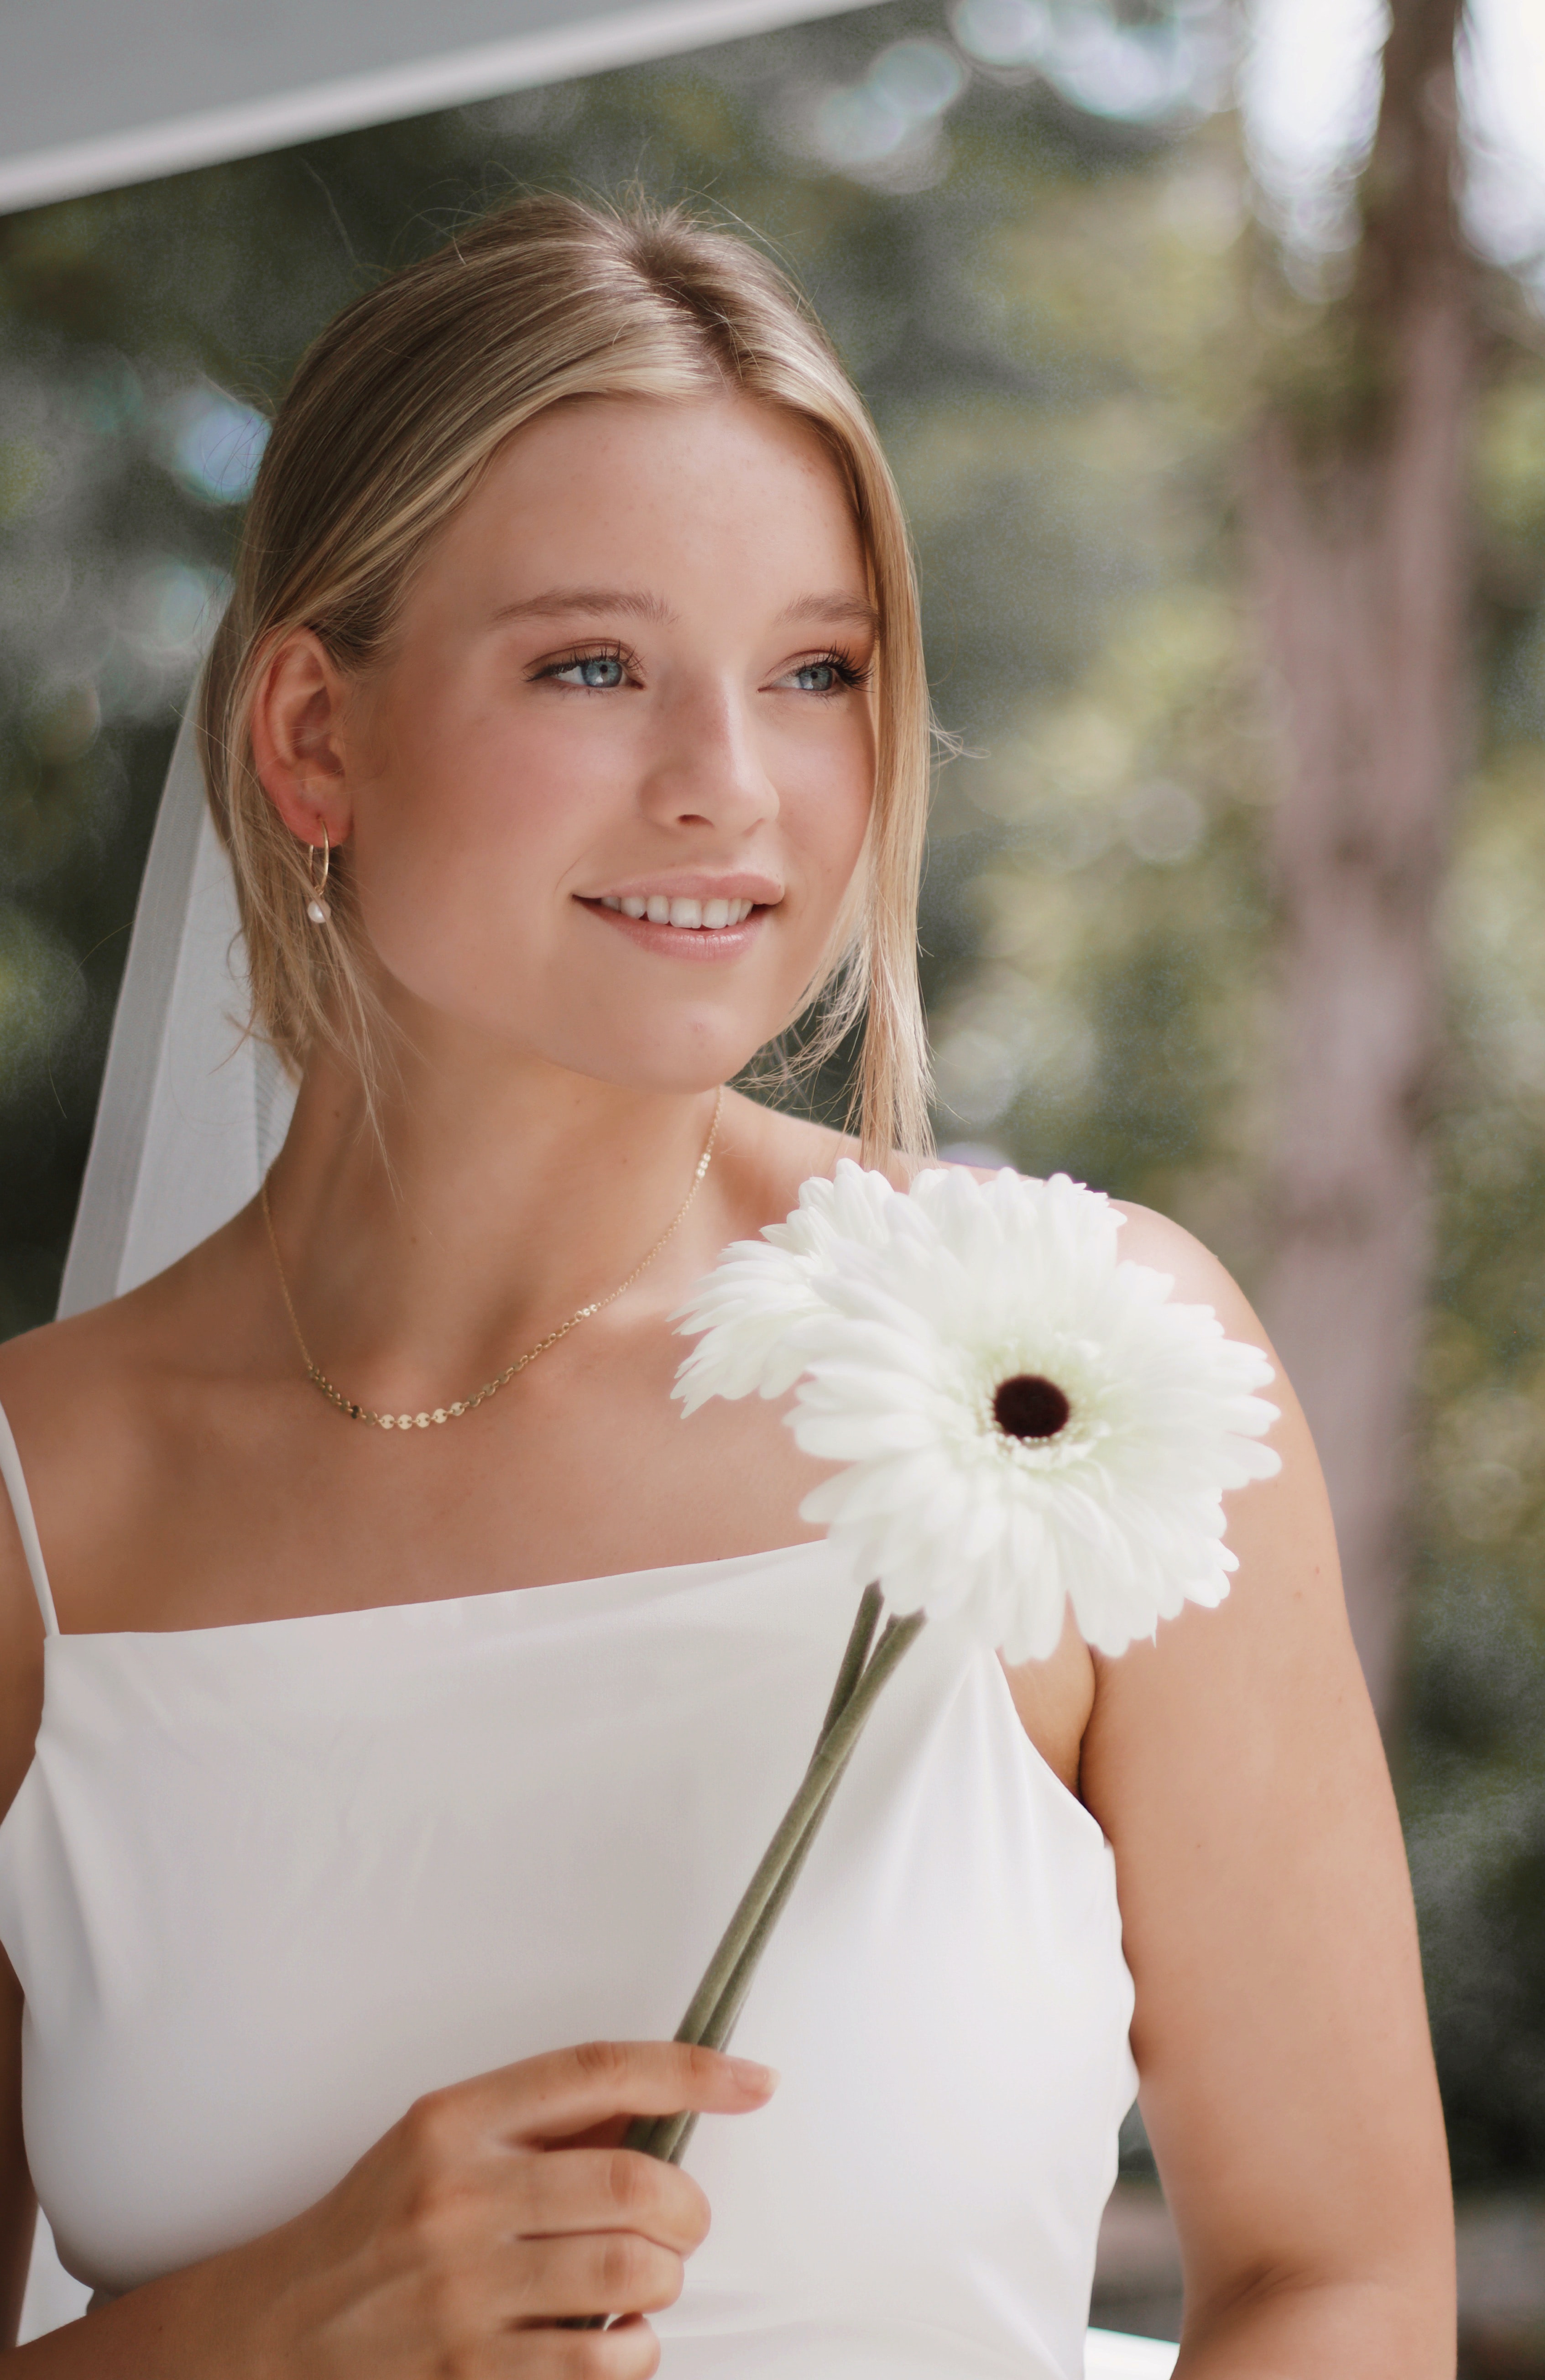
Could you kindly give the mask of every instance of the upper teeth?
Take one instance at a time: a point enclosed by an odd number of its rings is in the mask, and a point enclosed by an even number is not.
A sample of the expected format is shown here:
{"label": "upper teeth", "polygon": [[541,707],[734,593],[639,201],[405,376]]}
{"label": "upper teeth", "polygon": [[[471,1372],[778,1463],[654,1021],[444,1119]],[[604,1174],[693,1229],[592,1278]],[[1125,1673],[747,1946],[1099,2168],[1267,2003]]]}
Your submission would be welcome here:
{"label": "upper teeth", "polygon": [[742,923],[756,905],[751,899],[700,899],[656,894],[649,896],[601,896],[601,905],[633,918],[680,929],[722,929]]}

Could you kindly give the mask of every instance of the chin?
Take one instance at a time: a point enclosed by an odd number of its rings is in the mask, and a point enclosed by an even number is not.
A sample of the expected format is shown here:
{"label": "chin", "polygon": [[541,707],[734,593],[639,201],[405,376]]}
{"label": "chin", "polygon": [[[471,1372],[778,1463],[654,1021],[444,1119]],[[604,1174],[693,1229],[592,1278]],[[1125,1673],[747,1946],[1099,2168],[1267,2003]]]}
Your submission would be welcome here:
{"label": "chin", "polygon": [[785,1026],[787,1009],[771,1019],[759,1015],[750,1023],[700,1010],[685,1017],[678,1012],[630,1015],[626,1033],[570,1030],[551,1036],[542,1054],[567,1071],[631,1089],[662,1095],[688,1095],[732,1081]]}
{"label": "chin", "polygon": [[663,1097],[694,1096],[734,1080],[749,1062],[761,1044],[737,1044],[723,1049],[699,1047],[693,1050],[672,1053],[659,1050],[592,1050],[554,1053],[554,1062],[568,1072],[626,1090]]}

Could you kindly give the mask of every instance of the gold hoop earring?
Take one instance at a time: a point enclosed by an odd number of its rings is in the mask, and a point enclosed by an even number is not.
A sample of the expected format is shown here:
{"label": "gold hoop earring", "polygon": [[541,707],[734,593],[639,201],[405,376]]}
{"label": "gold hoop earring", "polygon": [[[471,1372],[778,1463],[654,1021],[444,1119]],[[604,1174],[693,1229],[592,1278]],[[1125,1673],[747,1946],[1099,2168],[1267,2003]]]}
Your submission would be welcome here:
{"label": "gold hoop earring", "polygon": [[323,824],[320,876],[317,871],[317,848],[313,845],[309,847],[308,868],[310,883],[310,897],[306,905],[306,917],[314,926],[322,927],[330,921],[332,915],[331,907],[324,897],[330,868],[330,845],[326,829]]}

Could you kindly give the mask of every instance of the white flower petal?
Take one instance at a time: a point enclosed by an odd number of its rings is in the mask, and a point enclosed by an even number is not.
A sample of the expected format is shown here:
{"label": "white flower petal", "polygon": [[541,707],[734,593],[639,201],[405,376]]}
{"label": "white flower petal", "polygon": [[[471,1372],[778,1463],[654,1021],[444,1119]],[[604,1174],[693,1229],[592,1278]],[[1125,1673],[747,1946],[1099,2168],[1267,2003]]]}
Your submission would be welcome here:
{"label": "white flower petal", "polygon": [[[679,1371],[675,1392],[690,1412],[712,1395],[797,1393],[786,1421],[804,1451],[845,1465],[806,1497],[802,1512],[823,1524],[856,1577],[881,1579],[892,1609],[942,1612],[965,1607],[1012,1658],[1044,1658],[1058,1643],[1067,1605],[1089,1643],[1116,1653],[1189,1601],[1212,1605],[1226,1594],[1234,1560],[1223,1541],[1223,1491],[1275,1475],[1281,1460],[1261,1439],[1277,1413],[1258,1392],[1274,1378],[1263,1352],[1227,1340],[1212,1309],[1174,1304],[1169,1277],[1118,1257],[1122,1218],[1107,1199],[1060,1176],[1036,1183],[1003,1170],[983,1185],[962,1168],[927,1169],[905,1194],[845,1160],[832,1180],[805,1184],[797,1211],[757,1241],[734,1245],[685,1307],[680,1327],[700,1339]],[[1066,1428],[1051,1441],[1012,1441],[995,1425],[992,1400],[999,1382],[1025,1374],[1056,1380],[1073,1408]]]}

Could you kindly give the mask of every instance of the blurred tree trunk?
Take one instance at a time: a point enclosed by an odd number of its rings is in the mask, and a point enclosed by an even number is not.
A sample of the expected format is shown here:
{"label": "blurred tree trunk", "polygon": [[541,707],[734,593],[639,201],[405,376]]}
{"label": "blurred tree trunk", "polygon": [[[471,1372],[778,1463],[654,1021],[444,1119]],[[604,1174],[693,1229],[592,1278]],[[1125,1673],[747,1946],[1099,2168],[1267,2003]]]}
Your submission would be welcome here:
{"label": "blurred tree trunk", "polygon": [[1378,132],[1359,192],[1361,234],[1349,289],[1324,310],[1312,351],[1288,359],[1282,391],[1269,397],[1247,458],[1247,502],[1256,589],[1280,734],[1282,770],[1273,852],[1283,932],[1283,1032],[1273,1179],[1277,1232],[1263,1315],[1304,1403],[1328,1473],[1356,1643],[1377,1709],[1387,1727],[1397,1694],[1411,1390],[1432,1256],[1426,1140],[1440,1028],[1441,985],[1436,912],[1468,730],[1466,429],[1474,357],[1469,274],[1456,221],[1457,140],[1454,50],[1464,0],[1393,0]]}

